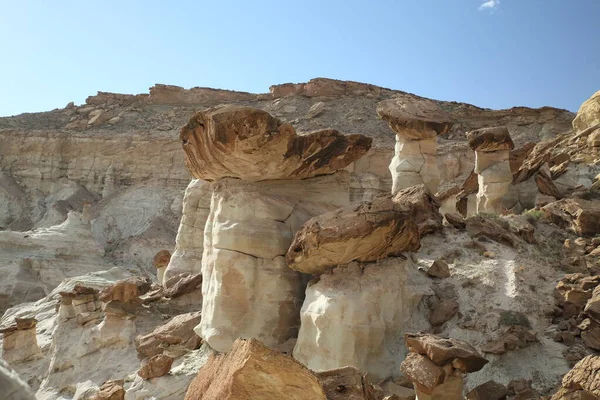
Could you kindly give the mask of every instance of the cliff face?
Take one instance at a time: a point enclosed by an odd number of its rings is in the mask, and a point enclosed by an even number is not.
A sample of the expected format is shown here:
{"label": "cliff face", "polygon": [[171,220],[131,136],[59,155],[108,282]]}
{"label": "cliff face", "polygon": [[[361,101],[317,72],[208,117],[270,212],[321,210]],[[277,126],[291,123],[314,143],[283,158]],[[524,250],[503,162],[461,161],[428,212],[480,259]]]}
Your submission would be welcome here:
{"label": "cliff face", "polygon": [[293,125],[299,133],[328,128],[336,129],[343,133],[359,133],[373,138],[373,147],[367,155],[347,168],[351,173],[351,202],[370,200],[374,195],[389,191],[391,180],[388,165],[393,153],[395,134],[376,114],[377,103],[391,99],[405,107],[423,103],[434,103],[448,113],[454,124],[453,128],[439,138],[438,157],[442,188],[460,181],[472,169],[473,160],[463,135],[466,130],[487,126],[506,125],[518,146],[527,141],[538,141],[569,129],[574,115],[568,111],[551,108],[533,109],[520,107],[507,110],[489,110],[462,103],[435,101],[407,93],[366,84],[318,78],[302,84],[286,84],[271,86],[269,94],[254,94],[205,88],[184,89],[176,86],[154,85],[147,94],[129,95],[99,92],[96,96],[87,97],[86,104],[47,112],[0,118],[0,229],[24,230],[61,223],[70,209],[81,210],[84,202],[92,203],[92,231],[111,259],[148,266],[153,253],[163,248],[173,248],[184,190],[191,178],[184,164],[178,130],[195,111],[221,104],[236,104],[260,108]]}

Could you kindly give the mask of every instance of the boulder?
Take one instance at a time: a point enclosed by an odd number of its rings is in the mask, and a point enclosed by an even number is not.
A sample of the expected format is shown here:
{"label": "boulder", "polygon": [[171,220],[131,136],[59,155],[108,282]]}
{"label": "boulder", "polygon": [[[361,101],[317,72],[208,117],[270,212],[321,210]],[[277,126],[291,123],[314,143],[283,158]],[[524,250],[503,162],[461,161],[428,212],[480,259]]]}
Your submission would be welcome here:
{"label": "boulder", "polygon": [[150,357],[161,354],[166,351],[168,352],[170,347],[175,347],[178,349],[184,348],[190,351],[200,347],[201,340],[192,329],[200,322],[201,316],[200,312],[189,313],[178,315],[165,324],[158,327],[148,334],[136,336],[136,344],[137,350],[141,357]]}
{"label": "boulder", "polygon": [[573,129],[577,132],[579,132],[600,124],[600,91],[598,91],[582,104],[579,109],[575,118],[572,123]]}
{"label": "boulder", "polygon": [[326,394],[327,400],[382,400],[384,397],[384,392],[379,388],[374,386],[369,380],[368,374],[364,374],[354,367],[347,366],[341,368],[320,372],[316,374],[321,383]]}
{"label": "boulder", "polygon": [[562,386],[556,394],[552,396],[552,400],[561,400],[578,399],[591,400],[600,398],[600,356],[590,355],[580,361],[563,377]]}
{"label": "boulder", "polygon": [[476,387],[467,393],[466,398],[468,400],[502,400],[506,399],[508,392],[507,388],[503,385],[497,382],[490,380]]}
{"label": "boulder", "polygon": [[159,354],[151,357],[142,367],[138,372],[138,374],[141,378],[146,380],[163,376],[169,373],[174,360],[174,358],[163,354]]}
{"label": "boulder", "polygon": [[195,177],[212,182],[226,177],[252,181],[287,179],[304,179],[326,174],[330,174],[342,169],[365,154],[371,146],[372,139],[362,135],[343,135],[331,128],[299,136],[291,125],[282,122],[265,111],[248,107],[228,105],[205,110],[195,114],[181,130],[180,136],[185,154],[186,165]]}
{"label": "boulder", "polygon": [[417,251],[420,247],[420,234],[441,228],[441,216],[438,211],[438,205],[435,199],[424,186],[420,185],[403,190],[394,195],[380,196],[369,202],[364,202],[356,206],[351,206],[317,216],[306,222],[296,234],[286,255],[286,261],[292,269],[305,273],[317,275],[336,265],[346,264],[354,261],[369,262],[400,254],[407,251]]}
{"label": "boulder", "polygon": [[548,204],[542,208],[547,218],[552,222],[564,228],[569,228],[579,235],[584,236],[592,236],[600,233],[600,203],[588,200],[573,198],[568,198],[557,201]]}
{"label": "boulder", "polygon": [[99,294],[99,300],[106,303],[113,301],[119,301],[125,303],[131,302],[136,303],[142,302],[138,297],[146,293],[150,290],[151,286],[149,282],[139,277],[133,277],[119,281],[103,289]]}
{"label": "boulder", "polygon": [[125,400],[124,380],[109,380],[100,386],[99,392],[92,396],[91,400]]}
{"label": "boulder", "polygon": [[403,336],[409,350],[417,354],[425,355],[437,365],[442,366],[451,362],[455,368],[465,373],[476,372],[483,368],[489,362],[479,354],[475,348],[465,341],[451,338],[447,339],[432,334],[424,333],[408,333]]}
{"label": "boulder", "polygon": [[199,371],[187,390],[185,400],[249,400],[253,399],[288,400],[326,400],[326,395],[318,379],[312,372],[290,357],[264,346],[261,342],[255,339],[242,340],[237,339],[228,355],[213,355]]}
{"label": "boulder", "polygon": [[355,367],[378,380],[396,375],[405,350],[398,338],[411,329],[412,323],[426,324],[426,320],[419,321],[416,310],[424,296],[434,294],[429,287],[430,280],[420,272],[412,261],[399,258],[389,258],[375,263],[366,264],[354,263],[328,271],[310,284],[306,290],[306,297],[300,313],[301,324],[297,342],[293,352],[293,357],[314,371],[324,371],[349,366]]}

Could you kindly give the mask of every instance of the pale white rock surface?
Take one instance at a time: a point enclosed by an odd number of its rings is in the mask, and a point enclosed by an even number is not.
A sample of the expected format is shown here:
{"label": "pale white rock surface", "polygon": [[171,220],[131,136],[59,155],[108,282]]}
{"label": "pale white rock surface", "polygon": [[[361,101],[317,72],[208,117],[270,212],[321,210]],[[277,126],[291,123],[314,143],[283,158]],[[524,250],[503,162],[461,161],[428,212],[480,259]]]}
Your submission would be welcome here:
{"label": "pale white rock surface", "polygon": [[2,393],[1,395],[3,400],[34,400],[35,396],[26,383],[20,378],[18,374],[7,365],[6,362],[0,359],[0,386]]}
{"label": "pale white rock surface", "polygon": [[479,190],[477,194],[477,212],[500,213],[502,209],[504,196],[508,193],[513,180],[508,159],[509,155],[509,151],[498,151],[494,152],[476,152],[476,164],[475,171],[478,175]]}
{"label": "pale white rock surface", "polygon": [[211,184],[198,178],[191,181],[186,190],[183,199],[183,208],[182,215],[176,239],[175,249],[164,274],[164,282],[168,282],[170,278],[184,273],[191,274],[201,273],[201,265],[202,255],[204,248],[203,244],[204,240],[204,230],[210,210],[210,201],[212,193]]}
{"label": "pale white rock surface", "polygon": [[397,133],[394,156],[389,166],[393,181],[392,192],[394,194],[403,189],[420,184],[425,184],[428,189],[433,193],[437,191],[440,180],[440,176],[436,159],[437,138],[435,137],[419,140],[413,140],[405,138]]}
{"label": "pale white rock surface", "polygon": [[206,224],[202,264],[203,284],[202,321],[195,331],[216,351],[229,351],[236,338],[257,338],[268,346],[276,346],[295,336],[299,326],[298,315],[306,282],[303,275],[288,268],[285,262],[285,256],[294,234],[304,222],[312,217],[348,204],[349,175],[344,171],[335,174],[301,180],[289,180],[250,182],[225,178],[215,184],[211,202],[211,211]]}
{"label": "pale white rock surface", "polygon": [[66,278],[77,276],[90,272],[108,269],[112,266],[104,258],[104,249],[93,237],[89,222],[79,213],[71,211],[65,221],[59,225],[25,232],[0,231],[0,273],[3,277],[0,287],[0,312],[19,302],[38,300],[46,295]]}
{"label": "pale white rock surface", "polygon": [[411,261],[398,258],[391,258],[369,264],[352,263],[321,275],[318,280],[308,286],[304,303],[301,310],[301,326],[293,356],[313,371],[323,371],[352,365],[377,380],[398,375],[400,365],[406,352],[402,338],[404,333],[427,328],[426,312],[421,301],[424,296],[434,294],[429,287],[430,282]]}

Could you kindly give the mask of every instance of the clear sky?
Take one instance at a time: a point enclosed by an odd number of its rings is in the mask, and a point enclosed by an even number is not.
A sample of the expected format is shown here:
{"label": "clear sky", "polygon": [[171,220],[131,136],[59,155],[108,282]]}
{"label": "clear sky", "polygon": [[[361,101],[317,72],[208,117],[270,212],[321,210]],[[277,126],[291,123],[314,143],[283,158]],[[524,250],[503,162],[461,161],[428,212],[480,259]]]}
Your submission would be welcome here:
{"label": "clear sky", "polygon": [[218,0],[176,1],[130,0],[74,1],[0,0],[0,116],[64,107],[70,100],[81,105],[87,96],[100,91],[141,94],[156,82],[186,87],[201,86],[265,93],[271,84],[306,81],[315,76],[366,82],[437,99],[467,102],[483,107],[504,108],[519,105],[535,107],[548,105],[576,111],[580,104],[600,88],[600,0],[303,0]]}

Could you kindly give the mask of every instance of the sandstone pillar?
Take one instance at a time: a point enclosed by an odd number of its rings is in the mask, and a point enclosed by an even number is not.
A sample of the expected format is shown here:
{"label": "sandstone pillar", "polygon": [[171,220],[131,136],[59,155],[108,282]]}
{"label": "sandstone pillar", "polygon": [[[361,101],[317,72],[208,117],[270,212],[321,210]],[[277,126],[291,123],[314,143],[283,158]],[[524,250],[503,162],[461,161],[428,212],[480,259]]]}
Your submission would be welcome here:
{"label": "sandstone pillar", "polygon": [[199,179],[193,179],[186,189],[183,200],[183,207],[181,220],[176,239],[175,249],[165,270],[162,284],[167,288],[170,282],[177,282],[179,279],[170,280],[179,275],[191,275],[198,274],[201,270],[201,261],[204,248],[204,229],[210,209],[210,201],[212,192],[210,183]]}
{"label": "sandstone pillar", "polygon": [[423,183],[433,194],[437,192],[440,179],[436,158],[437,148],[437,135],[448,131],[452,125],[449,121],[449,117],[436,105],[432,102],[416,103],[408,107],[404,103],[397,100],[386,100],[379,104],[377,110],[379,116],[385,120],[396,134],[395,153],[389,167],[393,179],[392,188],[392,194],[409,187]]}
{"label": "sandstone pillar", "polygon": [[2,358],[9,363],[14,363],[32,360],[37,358],[41,358],[42,354],[37,342],[36,327],[38,321],[34,318],[22,318],[16,317],[13,325],[0,330],[0,333],[3,333],[3,345]]}
{"label": "sandstone pillar", "polygon": [[484,128],[467,132],[467,138],[470,146],[475,152],[475,167],[474,171],[478,176],[479,190],[477,194],[477,213],[483,212],[490,213],[500,213],[502,209],[503,198],[508,193],[513,180],[509,159],[510,159],[510,151],[515,147],[508,131],[505,127],[493,127],[491,128]]}
{"label": "sandstone pillar", "polygon": [[202,263],[202,320],[195,330],[215,350],[228,352],[237,338],[257,338],[269,346],[276,346],[297,335],[299,324],[299,312],[307,279],[301,274],[286,267],[285,256],[294,234],[305,221],[314,216],[349,204],[349,174],[345,171],[338,172],[366,153],[372,140],[360,135],[344,136],[333,130],[323,130],[299,137],[290,125],[282,123],[263,111],[244,107],[226,106],[206,110],[195,115],[181,131],[187,166],[196,178],[213,182],[210,212],[205,224]]}

